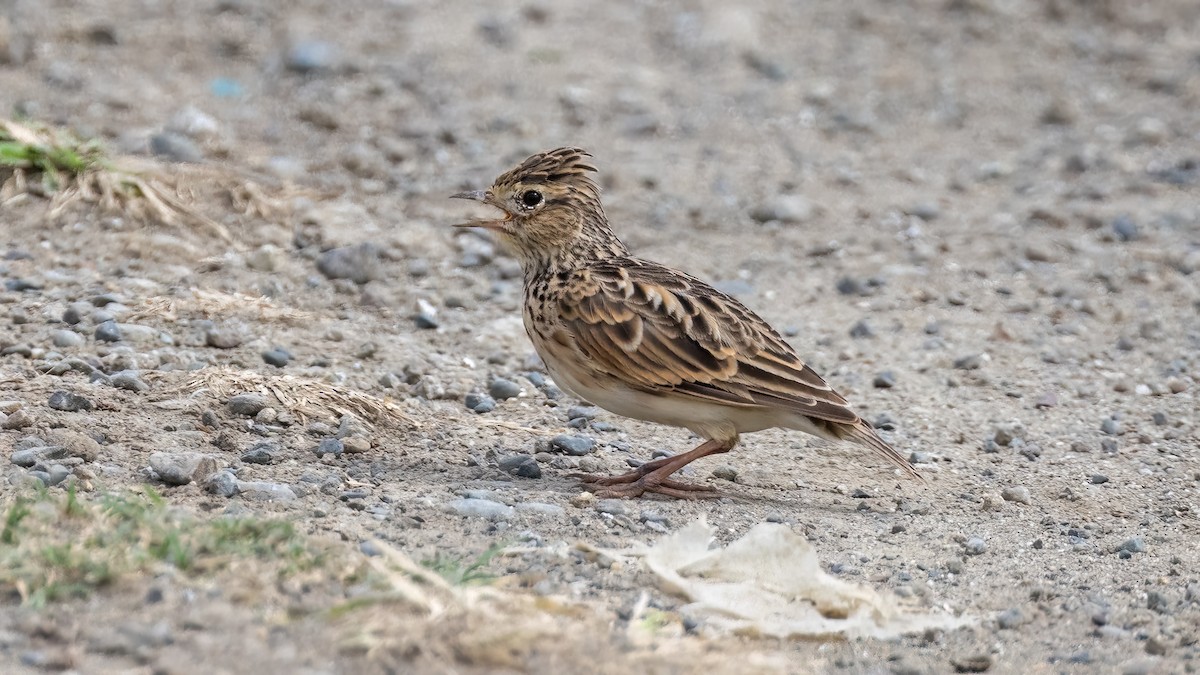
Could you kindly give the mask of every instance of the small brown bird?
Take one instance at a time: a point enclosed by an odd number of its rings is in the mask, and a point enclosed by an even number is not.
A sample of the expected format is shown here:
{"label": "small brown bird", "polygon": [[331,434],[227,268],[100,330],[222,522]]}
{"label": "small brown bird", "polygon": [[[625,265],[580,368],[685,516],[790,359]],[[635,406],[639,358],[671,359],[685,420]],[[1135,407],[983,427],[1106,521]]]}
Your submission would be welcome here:
{"label": "small brown bird", "polygon": [[913,477],[920,477],[911,464],[877,435],[818,374],[809,367],[768,323],[735,299],[692,276],[633,256],[609,227],[587,152],[577,148],[560,148],[532,156],[497,178],[492,188],[452,195],[497,207],[504,217],[460,224],[493,230],[521,262],[524,279],[524,324],[536,350],[556,383],[576,396],[619,415],[686,428],[707,440],[689,452],[650,461],[627,473],[613,477],[579,476],[588,488],[605,497],[634,497],[650,491],[680,498],[721,496],[712,488],[680,482],[669,476],[699,458],[732,450],[741,434],[781,426],[831,440],[850,440],[865,445]]}

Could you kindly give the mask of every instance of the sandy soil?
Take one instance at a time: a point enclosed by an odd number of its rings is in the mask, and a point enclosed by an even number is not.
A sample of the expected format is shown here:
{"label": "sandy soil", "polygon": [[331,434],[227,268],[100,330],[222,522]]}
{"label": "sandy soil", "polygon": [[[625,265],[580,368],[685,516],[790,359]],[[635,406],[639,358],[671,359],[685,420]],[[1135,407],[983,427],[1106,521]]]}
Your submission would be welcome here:
{"label": "sandy soil", "polygon": [[[343,568],[303,584],[254,584],[236,569],[201,578],[163,570],[38,610],[8,596],[0,623],[0,668],[6,672],[626,672],[1194,672],[1200,664],[1200,469],[1197,400],[1200,375],[1200,5],[1187,0],[1146,3],[1011,0],[689,3],[532,2],[483,10],[468,2],[76,2],[15,0],[0,13],[0,97],[5,113],[68,127],[123,154],[149,155],[183,178],[194,207],[230,231],[232,244],[196,228],[147,225],[80,205],[53,219],[34,195],[1,205],[0,396],[24,421],[0,432],[10,502],[30,473],[7,460],[24,438],[75,430],[100,440],[98,453],[72,469],[94,492],[155,485],[170,504],[201,516],[285,517],[359,567],[377,539],[415,559],[472,559],[493,544],[521,547],[489,565],[508,602],[435,616],[408,608],[329,613],[361,590]],[[582,501],[570,470],[619,471],[632,459],[691,448],[689,434],[603,414],[567,425],[575,402],[544,381],[519,322],[517,266],[482,235],[445,228],[467,213],[446,195],[486,184],[528,153],[570,143],[595,154],[611,222],[634,251],[717,282],[766,317],[925,473],[927,486],[904,480],[863,452],[776,430],[752,435],[731,455],[693,465],[690,475],[732,495],[704,503]],[[615,549],[654,541],[703,514],[727,543],[764,519],[786,523],[811,541],[831,574],[899,594],[915,605],[978,617],[977,626],[886,641],[790,642],[727,636],[681,620],[679,599],[658,589],[644,570],[571,550],[577,540]],[[252,419],[225,406],[250,373],[310,379],[389,401],[406,421],[361,418],[340,455],[313,452],[341,423],[331,406],[272,403],[275,416]],[[273,501],[163,483],[149,467],[153,452],[209,454],[241,481],[288,486],[293,497]],[[134,369],[146,391],[125,390],[54,365],[74,357],[107,374]],[[547,451],[546,441],[562,433],[597,441],[583,458]],[[508,387],[520,393],[476,414],[463,398]],[[48,405],[59,389],[88,397],[95,410],[68,412]],[[505,458],[534,454],[539,479],[507,474]],[[668,627],[639,633],[643,592]],[[461,515],[463,496],[486,499],[502,516]],[[106,317],[126,327],[117,343],[95,337]],[[271,463],[247,462],[245,451],[269,441]],[[278,347],[292,356],[282,369],[261,356]]]}

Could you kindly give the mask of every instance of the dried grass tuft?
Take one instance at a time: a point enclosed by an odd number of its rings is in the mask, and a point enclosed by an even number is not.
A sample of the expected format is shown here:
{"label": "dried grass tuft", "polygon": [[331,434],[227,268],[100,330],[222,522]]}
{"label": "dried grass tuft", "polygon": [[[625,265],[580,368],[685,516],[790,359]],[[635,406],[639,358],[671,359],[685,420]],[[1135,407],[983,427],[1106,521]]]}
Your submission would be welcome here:
{"label": "dried grass tuft", "polygon": [[286,307],[279,307],[270,298],[208,289],[190,288],[185,294],[177,296],[160,296],[147,298],[134,308],[129,320],[136,321],[152,317],[175,323],[180,317],[199,317],[203,318],[241,316],[261,322],[273,322],[296,323],[313,319],[311,313]]}

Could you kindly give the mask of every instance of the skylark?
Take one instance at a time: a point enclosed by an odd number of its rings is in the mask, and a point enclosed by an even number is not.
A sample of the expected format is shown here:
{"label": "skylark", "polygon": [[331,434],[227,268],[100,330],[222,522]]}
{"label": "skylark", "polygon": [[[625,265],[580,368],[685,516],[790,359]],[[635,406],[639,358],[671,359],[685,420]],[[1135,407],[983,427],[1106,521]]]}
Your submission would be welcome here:
{"label": "skylark", "polygon": [[694,460],[733,449],[741,434],[781,426],[830,440],[850,440],[865,445],[912,477],[920,477],[911,464],[891,447],[767,323],[740,302],[693,276],[633,256],[609,227],[587,152],[577,148],[561,148],[534,155],[497,178],[492,188],[452,195],[497,207],[503,217],[460,224],[492,230],[520,261],[524,278],[524,324],[536,350],[556,383],[576,396],[619,415],[686,428],[707,440],[689,452],[650,461],[627,473],[610,477],[582,475],[585,487],[604,497],[633,497],[649,492],[683,498],[720,496],[713,488],[680,482],[669,477]]}

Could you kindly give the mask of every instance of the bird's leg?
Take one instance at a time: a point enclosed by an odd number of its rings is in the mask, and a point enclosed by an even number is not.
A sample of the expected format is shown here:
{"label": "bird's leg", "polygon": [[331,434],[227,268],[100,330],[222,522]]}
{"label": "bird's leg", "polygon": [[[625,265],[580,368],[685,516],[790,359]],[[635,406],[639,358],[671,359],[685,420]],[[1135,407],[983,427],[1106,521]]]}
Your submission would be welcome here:
{"label": "bird's leg", "polygon": [[647,492],[652,492],[680,498],[709,498],[721,496],[719,492],[706,486],[695,485],[672,480],[668,477],[695,460],[714,454],[727,452],[733,447],[736,441],[707,440],[689,452],[648,462],[630,472],[610,477],[602,477],[584,474],[577,474],[573,476],[581,479],[586,489],[594,491],[599,497],[635,497]]}

